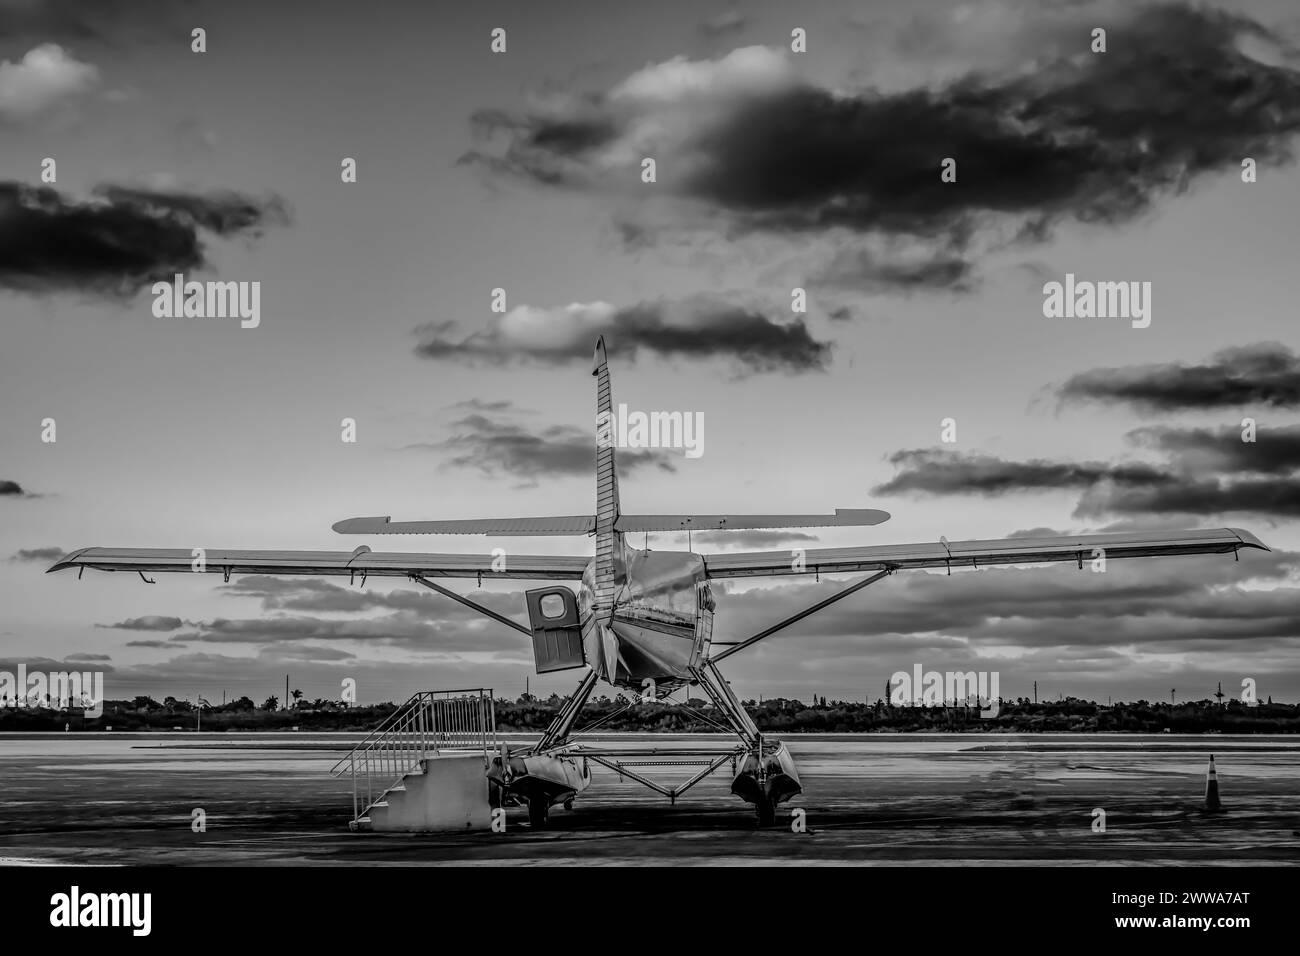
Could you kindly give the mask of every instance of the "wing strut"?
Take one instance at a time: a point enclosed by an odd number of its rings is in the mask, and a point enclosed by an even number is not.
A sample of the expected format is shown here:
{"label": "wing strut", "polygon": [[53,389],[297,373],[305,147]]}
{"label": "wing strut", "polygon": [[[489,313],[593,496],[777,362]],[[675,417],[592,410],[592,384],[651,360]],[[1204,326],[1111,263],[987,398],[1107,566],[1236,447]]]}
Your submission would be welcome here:
{"label": "wing strut", "polygon": [[532,638],[532,631],[528,628],[511,619],[491,610],[476,602],[418,575],[412,574],[410,579],[479,612]]}
{"label": "wing strut", "polygon": [[886,568],[848,587],[745,640],[729,647],[721,653],[710,658],[708,664],[714,665],[729,656],[779,631],[872,584],[893,573],[892,568]]}

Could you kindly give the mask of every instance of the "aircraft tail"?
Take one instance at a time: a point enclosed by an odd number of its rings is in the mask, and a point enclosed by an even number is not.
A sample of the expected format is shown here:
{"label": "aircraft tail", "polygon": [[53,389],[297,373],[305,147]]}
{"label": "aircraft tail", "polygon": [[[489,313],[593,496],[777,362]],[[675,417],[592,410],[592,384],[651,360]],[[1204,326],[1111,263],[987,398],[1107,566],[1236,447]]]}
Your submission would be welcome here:
{"label": "aircraft tail", "polygon": [[614,528],[619,516],[619,495],[617,479],[612,395],[605,343],[602,335],[596,343],[593,361],[593,376],[597,378],[596,399],[597,446],[596,451],[596,493],[594,610],[598,619],[607,623],[611,613],[618,575],[616,564],[621,562],[621,536]]}

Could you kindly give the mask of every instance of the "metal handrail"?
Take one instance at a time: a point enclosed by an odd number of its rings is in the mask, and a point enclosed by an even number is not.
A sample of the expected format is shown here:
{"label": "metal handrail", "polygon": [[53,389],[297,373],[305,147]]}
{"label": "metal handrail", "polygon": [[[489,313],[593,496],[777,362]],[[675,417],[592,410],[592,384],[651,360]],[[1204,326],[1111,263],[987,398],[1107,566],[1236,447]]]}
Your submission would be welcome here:
{"label": "metal handrail", "polygon": [[[492,689],[477,688],[445,691],[423,691],[412,696],[330,770],[332,777],[350,771],[353,782],[354,822],[360,819],[430,755],[440,753],[442,749],[481,749],[486,762],[488,751],[496,749],[495,704]],[[388,784],[376,795],[375,779]],[[360,799],[364,784],[365,800]]]}

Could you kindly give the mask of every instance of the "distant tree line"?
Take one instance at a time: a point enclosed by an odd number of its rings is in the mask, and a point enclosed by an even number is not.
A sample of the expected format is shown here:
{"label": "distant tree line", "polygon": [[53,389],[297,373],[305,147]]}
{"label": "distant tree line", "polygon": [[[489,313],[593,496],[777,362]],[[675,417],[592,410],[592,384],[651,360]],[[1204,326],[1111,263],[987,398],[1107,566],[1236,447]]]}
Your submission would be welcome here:
{"label": "distant tree line", "polygon": [[[1036,703],[1024,698],[999,700],[996,716],[983,717],[976,705],[892,706],[881,700],[872,703],[836,701],[817,696],[811,704],[783,697],[743,703],[761,731],[780,733],[1006,732],[1010,733],[1065,732],[1280,734],[1300,732],[1300,705],[1268,702],[1252,706],[1234,700],[1222,705],[1211,700],[1174,704],[1141,700],[1104,705],[1076,698]],[[399,707],[394,702],[360,706],[319,699],[309,702],[295,691],[293,708],[280,710],[278,698],[270,697],[259,707],[247,696],[222,704],[202,707],[202,732],[245,731],[371,731]],[[198,723],[197,704],[167,696],[161,703],[145,695],[129,700],[105,700],[101,717],[88,717],[81,708],[0,708],[0,731],[193,730]],[[709,702],[693,698],[682,703],[632,702],[621,694],[594,698],[584,709],[579,725],[601,721],[601,731],[716,732],[719,717]],[[563,700],[558,694],[544,700],[525,695],[513,701],[499,697],[494,703],[498,729],[503,732],[540,732],[551,722]]]}

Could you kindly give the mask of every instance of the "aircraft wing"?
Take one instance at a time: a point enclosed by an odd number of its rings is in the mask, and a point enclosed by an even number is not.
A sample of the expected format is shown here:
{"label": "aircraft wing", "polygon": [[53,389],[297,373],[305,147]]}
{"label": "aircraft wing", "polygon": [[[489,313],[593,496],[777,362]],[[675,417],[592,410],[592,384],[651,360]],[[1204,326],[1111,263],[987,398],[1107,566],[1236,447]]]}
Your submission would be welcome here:
{"label": "aircraft wing", "polygon": [[[590,559],[582,556],[562,556],[507,554],[501,570],[494,570],[493,554],[472,554],[374,552],[364,546],[352,551],[226,550],[204,549],[204,570],[228,575],[252,573],[276,575],[368,575],[403,577],[417,575],[433,578],[478,578],[541,580],[579,580]],[[194,572],[195,555],[188,549],[125,549],[96,547],[77,550],[60,559],[49,572],[72,568],[136,572]]]}
{"label": "aircraft wing", "polygon": [[1015,538],[841,548],[712,554],[703,556],[709,579],[757,576],[927,568],[972,567],[1009,564],[1033,564],[1092,560],[1095,549],[1103,549],[1106,559],[1179,555],[1233,553],[1244,547],[1269,550],[1255,535],[1241,529],[1215,529],[1209,530]]}

